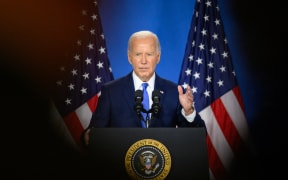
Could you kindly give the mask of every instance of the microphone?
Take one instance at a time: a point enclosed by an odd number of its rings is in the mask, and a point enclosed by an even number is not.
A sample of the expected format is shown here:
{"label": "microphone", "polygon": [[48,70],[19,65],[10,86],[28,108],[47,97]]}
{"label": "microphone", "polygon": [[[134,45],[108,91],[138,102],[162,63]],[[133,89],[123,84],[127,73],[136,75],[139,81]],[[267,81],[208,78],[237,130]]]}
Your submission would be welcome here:
{"label": "microphone", "polygon": [[152,93],[152,98],[153,102],[152,107],[152,111],[154,115],[158,114],[158,113],[160,110],[160,94],[161,96],[160,90],[154,90]]}
{"label": "microphone", "polygon": [[143,98],[143,94],[142,90],[136,90],[134,95],[135,103],[134,108],[136,112],[139,117],[141,116],[141,112],[143,108],[142,102]]}

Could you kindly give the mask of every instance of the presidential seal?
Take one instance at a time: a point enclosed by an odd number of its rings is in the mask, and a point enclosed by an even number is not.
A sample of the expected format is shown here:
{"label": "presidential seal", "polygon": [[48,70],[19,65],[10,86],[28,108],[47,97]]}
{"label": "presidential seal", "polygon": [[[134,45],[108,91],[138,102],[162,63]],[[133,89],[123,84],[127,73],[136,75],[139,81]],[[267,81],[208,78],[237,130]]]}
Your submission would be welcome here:
{"label": "presidential seal", "polygon": [[138,141],[131,145],[126,154],[125,159],[125,167],[128,174],[131,178],[136,180],[144,179],[161,180],[166,178],[170,171],[171,167],[171,157],[169,151],[164,144],[156,140],[152,139],[143,139]]}

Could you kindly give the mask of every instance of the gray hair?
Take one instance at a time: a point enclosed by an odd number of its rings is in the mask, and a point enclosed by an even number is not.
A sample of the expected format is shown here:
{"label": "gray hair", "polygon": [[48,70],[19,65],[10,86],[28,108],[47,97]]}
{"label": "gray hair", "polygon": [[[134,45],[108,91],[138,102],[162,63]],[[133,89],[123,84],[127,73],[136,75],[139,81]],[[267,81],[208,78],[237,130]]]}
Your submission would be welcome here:
{"label": "gray hair", "polygon": [[137,37],[138,38],[143,38],[151,36],[155,38],[156,42],[156,47],[158,52],[161,53],[161,49],[160,42],[157,35],[154,33],[150,31],[146,30],[141,30],[143,31],[139,31],[132,34],[129,39],[128,44],[128,52],[130,51],[132,44],[132,42],[131,44],[133,38]]}

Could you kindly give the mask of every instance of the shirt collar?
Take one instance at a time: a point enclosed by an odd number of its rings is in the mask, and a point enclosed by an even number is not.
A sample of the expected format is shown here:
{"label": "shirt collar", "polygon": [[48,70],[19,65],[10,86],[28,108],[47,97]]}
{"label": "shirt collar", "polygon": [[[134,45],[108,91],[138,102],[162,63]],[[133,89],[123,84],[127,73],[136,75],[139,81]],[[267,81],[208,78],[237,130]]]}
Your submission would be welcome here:
{"label": "shirt collar", "polygon": [[[141,86],[143,82],[140,79],[133,70],[132,76],[133,78],[134,86],[135,90],[141,89],[142,91],[142,86]],[[155,71],[151,78],[146,82],[150,85],[148,87],[152,89],[152,90],[154,89],[155,79]]]}

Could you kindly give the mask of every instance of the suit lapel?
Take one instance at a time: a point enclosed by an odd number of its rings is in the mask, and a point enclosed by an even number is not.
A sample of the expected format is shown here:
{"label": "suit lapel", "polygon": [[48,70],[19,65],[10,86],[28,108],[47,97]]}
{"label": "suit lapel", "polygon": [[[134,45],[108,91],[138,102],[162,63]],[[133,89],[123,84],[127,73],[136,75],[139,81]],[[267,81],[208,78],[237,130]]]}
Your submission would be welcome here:
{"label": "suit lapel", "polygon": [[126,101],[130,109],[134,109],[134,96],[135,92],[133,82],[132,75],[130,72],[123,80],[123,86],[121,90],[121,96],[123,96],[125,103]]}
{"label": "suit lapel", "polygon": [[122,105],[125,106],[126,106],[130,109],[127,110],[127,112],[134,112],[135,116],[135,121],[139,126],[140,128],[141,124],[139,123],[141,123],[137,116],[136,112],[134,108],[135,100],[134,96],[135,92],[134,84],[132,76],[132,72],[127,75],[127,76],[123,78],[123,86],[121,88],[121,94],[120,94],[123,98],[123,102],[126,103]]}
{"label": "suit lapel", "polygon": [[160,90],[161,96],[160,106],[162,106],[163,102],[165,102],[164,98],[165,100],[165,97],[166,87],[164,83],[163,82],[162,78],[160,78],[156,73],[155,81],[154,90]]}

